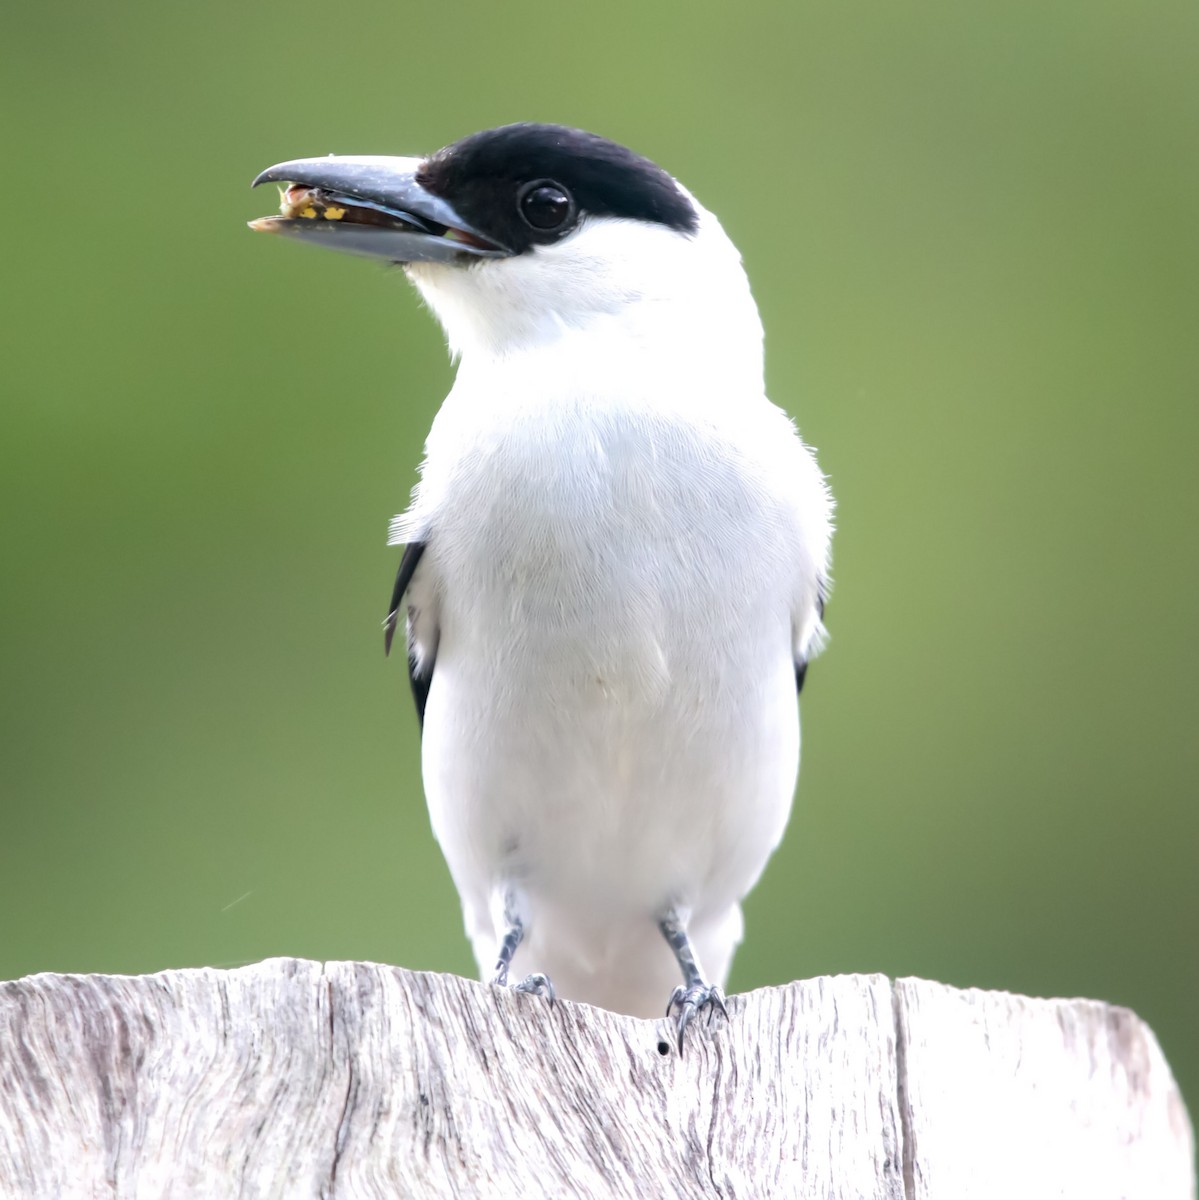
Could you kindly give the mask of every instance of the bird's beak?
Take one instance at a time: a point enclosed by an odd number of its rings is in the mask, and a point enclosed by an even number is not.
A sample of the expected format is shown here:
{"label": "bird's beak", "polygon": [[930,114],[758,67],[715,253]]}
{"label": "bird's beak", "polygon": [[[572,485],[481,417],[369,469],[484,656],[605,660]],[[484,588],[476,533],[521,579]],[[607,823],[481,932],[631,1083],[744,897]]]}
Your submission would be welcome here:
{"label": "bird's beak", "polygon": [[420,159],[382,156],[334,156],[294,160],[270,167],[255,178],[252,187],[272,181],[287,185],[281,192],[280,215],[260,218],[248,224],[252,230],[281,234],[348,253],[400,263],[428,261],[464,263],[472,259],[504,257],[512,251],[484,235],[463,219],[447,201],[429,192],[415,179]]}

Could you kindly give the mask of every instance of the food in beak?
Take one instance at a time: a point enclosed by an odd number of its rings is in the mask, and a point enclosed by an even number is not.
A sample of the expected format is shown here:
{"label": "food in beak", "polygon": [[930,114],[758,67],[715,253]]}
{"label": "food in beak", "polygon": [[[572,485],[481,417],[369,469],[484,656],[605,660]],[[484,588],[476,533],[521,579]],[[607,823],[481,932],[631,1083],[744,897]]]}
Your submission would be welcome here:
{"label": "food in beak", "polygon": [[290,219],[294,218],[340,220],[346,216],[347,208],[329,202],[326,194],[319,189],[315,189],[296,184],[290,184],[284,189],[280,189],[280,212],[283,217]]}
{"label": "food in beak", "polygon": [[305,220],[320,221],[338,221],[348,224],[371,225],[392,229],[425,233],[434,232],[428,224],[406,219],[396,213],[391,213],[345,196],[338,195],[321,188],[292,183],[280,189],[280,212],[278,216],[263,217],[249,223],[251,228],[262,231],[285,221]]}

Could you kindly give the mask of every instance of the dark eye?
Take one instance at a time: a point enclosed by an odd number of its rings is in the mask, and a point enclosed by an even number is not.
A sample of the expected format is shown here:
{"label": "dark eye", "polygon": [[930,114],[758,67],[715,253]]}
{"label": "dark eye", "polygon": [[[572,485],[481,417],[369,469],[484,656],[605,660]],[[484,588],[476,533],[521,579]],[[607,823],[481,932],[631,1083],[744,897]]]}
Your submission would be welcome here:
{"label": "dark eye", "polygon": [[572,198],[566,190],[552,180],[541,180],[525,185],[518,195],[518,206],[522,217],[529,226],[540,231],[551,231],[560,230],[572,220],[575,210]]}

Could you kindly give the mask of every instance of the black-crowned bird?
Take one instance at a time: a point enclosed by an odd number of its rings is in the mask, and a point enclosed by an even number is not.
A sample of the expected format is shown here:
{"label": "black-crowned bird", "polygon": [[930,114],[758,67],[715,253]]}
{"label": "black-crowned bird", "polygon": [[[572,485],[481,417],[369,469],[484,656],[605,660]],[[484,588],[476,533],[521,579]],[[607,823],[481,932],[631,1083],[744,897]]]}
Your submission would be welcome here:
{"label": "black-crowned bird", "polygon": [[697,1011],[716,1009],[742,929],[741,903],[783,835],[800,759],[797,692],[820,641],[829,558],[831,499],[812,453],[764,391],[761,323],[739,255],[715,217],[661,167],[609,140],[567,127],[520,124],[473,134],[425,158],[331,156],[279,163],[255,180],[287,183],[281,213],[252,227],[402,265],[444,328],[459,372],[429,434],[420,484],[391,536],[404,550],[387,633],[405,616],[412,686],[423,725],[422,768],[431,822],[463,902],[466,930],[485,978],[575,999],[637,1016],[674,1011],[679,1039]]}

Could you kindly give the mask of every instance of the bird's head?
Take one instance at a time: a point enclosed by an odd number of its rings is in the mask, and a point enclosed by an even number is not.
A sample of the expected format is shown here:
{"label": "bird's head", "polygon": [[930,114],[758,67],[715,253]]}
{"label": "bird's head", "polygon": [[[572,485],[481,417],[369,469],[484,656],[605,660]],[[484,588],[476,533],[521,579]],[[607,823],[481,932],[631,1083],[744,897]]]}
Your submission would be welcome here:
{"label": "bird's head", "polygon": [[280,215],[258,219],[250,227],[402,265],[445,328],[454,352],[467,356],[500,357],[583,333],[592,346],[617,341],[655,343],[658,353],[673,340],[681,349],[733,343],[760,360],[761,329],[738,254],[715,219],[669,174],[648,159],[597,135],[555,125],[517,124],[472,134],[425,158],[337,156],[287,161],[262,172],[253,183],[285,183]]}

